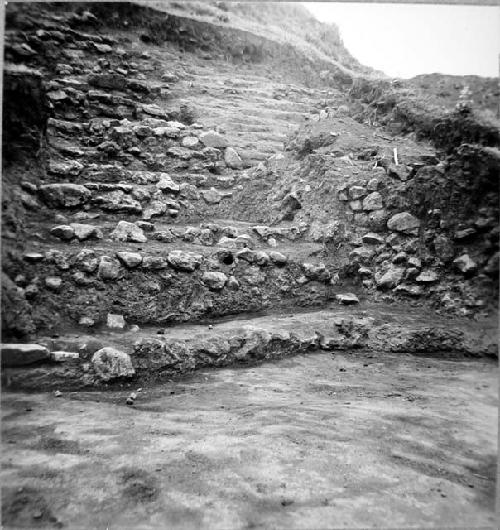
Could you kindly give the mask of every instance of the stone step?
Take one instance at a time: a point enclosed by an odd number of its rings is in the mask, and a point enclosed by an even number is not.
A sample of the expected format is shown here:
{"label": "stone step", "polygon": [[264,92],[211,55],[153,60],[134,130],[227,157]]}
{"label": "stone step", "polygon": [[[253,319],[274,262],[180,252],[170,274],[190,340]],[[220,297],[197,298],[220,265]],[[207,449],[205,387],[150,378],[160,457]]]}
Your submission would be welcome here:
{"label": "stone step", "polygon": [[291,306],[321,306],[337,294],[332,281],[333,273],[317,257],[322,245],[305,243],[265,249],[261,243],[253,250],[248,248],[251,239],[247,234],[235,238],[221,237],[216,246],[207,247],[195,242],[176,241],[171,245],[155,240],[133,243],[103,239],[71,244],[64,243],[52,244],[32,242],[28,251],[21,256],[23,274],[19,274],[20,263],[9,261],[3,269],[14,278],[19,294],[31,303],[31,317],[39,328],[58,330],[77,325],[95,327],[101,324],[106,313],[120,310],[128,321],[139,324],[195,321],[202,318]]}
{"label": "stone step", "polygon": [[37,220],[27,224],[26,229],[37,236],[29,238],[32,245],[38,248],[57,247],[67,247],[67,245],[92,246],[99,242],[114,241],[122,241],[132,243],[150,243],[161,242],[162,246],[168,244],[193,243],[203,247],[248,248],[274,250],[292,242],[299,243],[306,230],[305,225],[272,226],[258,225],[245,222],[230,220],[223,222],[212,220],[197,224],[155,222],[139,221],[132,223],[129,216],[126,221],[122,216],[107,216],[78,212],[72,217],[59,215],[56,223]]}
{"label": "stone step", "polygon": [[[162,328],[129,326],[120,331],[110,328],[91,334],[82,333],[51,337],[38,337],[39,346],[51,352],[50,358],[39,359],[38,364],[20,367],[5,367],[2,372],[3,388],[44,391],[52,389],[67,390],[118,385],[134,380],[138,383],[155,380],[163,380],[201,368],[254,363],[302,353],[324,350],[332,352],[357,350],[448,357],[495,355],[496,325],[493,319],[479,323],[449,321],[444,318],[431,317],[422,310],[420,315],[410,315],[393,306],[367,305],[353,306],[336,306],[320,311],[285,313],[218,321]],[[110,316],[110,324],[121,320]]]}

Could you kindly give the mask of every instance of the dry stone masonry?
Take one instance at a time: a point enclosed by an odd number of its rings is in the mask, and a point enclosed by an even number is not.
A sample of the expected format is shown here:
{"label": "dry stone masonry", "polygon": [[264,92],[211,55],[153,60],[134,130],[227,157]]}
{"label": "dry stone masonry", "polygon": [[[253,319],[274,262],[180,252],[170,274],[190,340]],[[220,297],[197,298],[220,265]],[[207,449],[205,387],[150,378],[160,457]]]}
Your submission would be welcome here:
{"label": "dry stone masonry", "polygon": [[[445,152],[431,138],[417,139],[416,134],[390,136],[390,131],[362,120],[370,106],[346,93],[344,74],[311,63],[285,45],[267,42],[260,53],[237,55],[228,63],[225,40],[214,26],[211,44],[200,44],[195,21],[181,32],[174,16],[159,24],[156,11],[133,4],[89,4],[84,16],[77,6],[7,4],[4,87],[3,256],[2,364],[9,370],[8,383],[26,388],[95,386],[141,377],[182,373],[199,367],[260,360],[315,349],[366,348],[417,351],[415,333],[430,347],[479,355],[494,354],[495,346],[487,333],[476,341],[453,322],[446,340],[445,324],[435,332],[420,324],[416,329],[394,324],[390,334],[381,321],[354,311],[376,311],[377,304],[399,304],[421,312],[437,311],[446,316],[484,319],[495,310],[498,291],[498,145],[461,141]],[[259,315],[265,312],[271,319],[218,328],[210,335],[205,324],[230,315]],[[319,74],[309,77],[320,85],[307,85],[302,72],[305,64]],[[194,326],[188,333],[176,336],[176,323]],[[279,70],[291,56],[302,68]],[[296,311],[310,316],[293,320]],[[242,31],[238,39],[253,39]]]}

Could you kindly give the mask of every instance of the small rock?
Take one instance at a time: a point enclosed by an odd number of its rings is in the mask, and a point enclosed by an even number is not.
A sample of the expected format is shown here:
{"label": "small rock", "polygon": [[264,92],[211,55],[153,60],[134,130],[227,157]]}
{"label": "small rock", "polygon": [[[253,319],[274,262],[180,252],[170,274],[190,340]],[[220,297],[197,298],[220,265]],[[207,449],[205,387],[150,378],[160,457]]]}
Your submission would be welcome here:
{"label": "small rock", "polygon": [[377,245],[384,243],[384,238],[380,236],[380,235],[376,233],[371,232],[362,236],[362,241],[364,244]]}
{"label": "small rock", "polygon": [[50,277],[46,277],[45,280],[45,284],[47,288],[54,291],[58,291],[61,287],[62,283],[62,279],[59,277],[52,276]]}
{"label": "small rock", "polygon": [[361,266],[363,267],[359,267],[358,272],[359,275],[362,276],[372,276],[373,273],[372,273],[371,269]]}
{"label": "small rock", "polygon": [[202,277],[202,281],[208,286],[210,290],[218,291],[223,289],[226,283],[228,278],[224,273],[220,272],[205,272]]}
{"label": "small rock", "polygon": [[69,208],[83,205],[91,198],[91,192],[85,186],[69,183],[64,183],[60,184],[49,184],[40,186],[39,191],[42,198],[47,205],[55,207],[62,207]]}
{"label": "small rock", "polygon": [[423,292],[422,286],[412,285],[400,284],[402,285],[398,285],[395,289],[395,292],[401,294],[416,298],[420,296],[424,293]]}
{"label": "small rock", "polygon": [[408,266],[420,269],[422,265],[421,259],[415,256],[413,256],[409,258],[407,262],[408,264]]}
{"label": "small rock", "polygon": [[346,293],[344,294],[337,294],[335,297],[337,301],[341,304],[346,305],[352,305],[360,303],[358,298],[355,294],[351,293]]}
{"label": "small rock", "polygon": [[394,258],[392,260],[393,263],[396,264],[401,264],[406,262],[407,258],[407,254],[404,252],[398,252]]}
{"label": "small rock", "polygon": [[125,251],[121,251],[116,253],[117,258],[128,268],[134,268],[138,266],[142,263],[143,259],[142,255],[138,253]]}
{"label": "small rock", "polygon": [[471,274],[477,270],[477,264],[472,260],[468,254],[464,254],[452,261],[455,268],[464,274]]}
{"label": "small rock", "polygon": [[373,192],[363,199],[363,210],[368,211],[379,210],[383,208],[383,200],[381,194],[377,192]]}
{"label": "small rock", "polygon": [[95,320],[89,317],[84,316],[79,319],[79,325],[85,326],[87,327],[91,327],[95,325]]}
{"label": "small rock", "polygon": [[219,203],[222,199],[222,195],[218,190],[213,187],[208,190],[202,191],[202,196],[205,201],[209,204],[215,204]]}
{"label": "small rock", "polygon": [[54,395],[57,399],[57,397],[62,397],[62,392],[61,392],[58,390],[57,389],[54,393]]}
{"label": "small rock", "polygon": [[126,325],[123,315],[113,314],[109,313],[107,316],[107,327],[113,329],[124,329]]}
{"label": "small rock", "polygon": [[288,260],[287,256],[279,252],[275,251],[270,251],[269,253],[269,257],[272,262],[273,263],[277,266],[279,267],[283,267],[287,264]]}
{"label": "small rock", "polygon": [[227,147],[224,152],[224,160],[227,166],[233,169],[241,169],[243,166],[243,162],[239,155],[235,149],[231,147]]}
{"label": "small rock", "polygon": [[98,239],[102,239],[103,235],[101,230],[97,227],[93,225],[76,223],[71,223],[70,226],[74,231],[74,235],[76,236],[78,240],[83,241],[92,238]]}
{"label": "small rock", "polygon": [[43,260],[45,255],[38,252],[26,252],[23,256],[23,260],[30,262],[39,262]]}
{"label": "small rock", "polygon": [[141,243],[145,243],[147,241],[147,237],[144,234],[141,228],[135,224],[125,221],[119,221],[115,230],[111,233],[110,238],[116,240],[121,241],[125,241]]}
{"label": "small rock", "polygon": [[159,270],[167,268],[168,264],[167,259],[161,256],[145,256],[142,261],[142,268],[148,270]]}
{"label": "small rock", "polygon": [[256,251],[255,254],[254,260],[256,264],[262,267],[268,266],[270,259],[269,255],[266,252],[262,251]]}
{"label": "small rock", "polygon": [[436,282],[439,278],[438,274],[434,271],[424,271],[419,274],[415,279],[416,282],[423,283],[431,283]]}
{"label": "small rock", "polygon": [[391,163],[387,169],[387,174],[392,177],[397,178],[402,181],[406,181],[408,178],[409,172],[406,166],[400,164],[396,165]]}
{"label": "small rock", "polygon": [[75,360],[79,359],[79,352],[58,351],[50,352],[50,356],[53,361],[58,362],[62,362],[70,360]]}
{"label": "small rock", "polygon": [[60,225],[53,227],[50,231],[51,234],[56,237],[63,240],[71,240],[74,236],[74,230],[71,226],[67,225]]}
{"label": "small rock", "polygon": [[170,176],[166,173],[161,173],[159,181],[156,183],[156,187],[164,193],[172,193],[177,194],[180,190],[180,186],[174,182]]}
{"label": "small rock", "polygon": [[112,52],[112,47],[106,44],[104,44],[94,43],[94,48],[100,53],[106,54]]}
{"label": "small rock", "polygon": [[195,149],[198,145],[199,147],[200,142],[198,138],[193,136],[187,136],[182,139],[181,146],[185,148]]}
{"label": "small rock", "polygon": [[221,135],[215,131],[211,130],[201,134],[199,140],[207,147],[220,148],[224,148],[228,146],[227,140]]}
{"label": "small rock", "polygon": [[418,230],[420,226],[420,221],[414,216],[408,212],[404,212],[393,215],[388,221],[387,224],[388,229],[392,231],[397,231],[405,234],[414,235],[418,235]]}
{"label": "small rock", "polygon": [[230,276],[227,282],[227,288],[228,288],[235,291],[239,290],[240,285],[238,281],[234,276]]}
{"label": "small rock", "polygon": [[303,266],[305,275],[307,279],[322,282],[328,282],[331,278],[331,274],[323,263],[316,265],[308,263],[304,263]]}
{"label": "small rock", "polygon": [[357,200],[367,195],[367,192],[365,188],[360,186],[353,186],[349,189],[348,193],[351,200]]}
{"label": "small rock", "polygon": [[120,276],[120,262],[108,256],[102,256],[99,262],[99,266],[98,275],[101,280],[117,280]]}
{"label": "small rock", "polygon": [[380,179],[375,177],[375,178],[370,179],[367,185],[367,190],[372,192],[377,191],[380,184]]}
{"label": "small rock", "polygon": [[173,251],[168,254],[167,259],[170,266],[175,269],[186,272],[192,272],[196,270],[200,265],[203,259],[202,255],[196,253],[177,250],[178,251]]}
{"label": "small rock", "polygon": [[433,242],[436,255],[444,262],[449,262],[453,258],[454,254],[454,247],[452,243],[446,236],[440,234],[435,237]]}
{"label": "small rock", "polygon": [[395,287],[402,281],[404,273],[404,269],[401,268],[391,267],[376,281],[377,285],[380,289],[389,289]]}
{"label": "small rock", "polygon": [[155,228],[154,224],[146,221],[136,221],[135,224],[145,232],[154,232]]}
{"label": "small rock", "polygon": [[475,228],[469,228],[461,230],[455,232],[454,237],[455,240],[462,240],[467,239],[475,235],[476,235],[477,232]]}

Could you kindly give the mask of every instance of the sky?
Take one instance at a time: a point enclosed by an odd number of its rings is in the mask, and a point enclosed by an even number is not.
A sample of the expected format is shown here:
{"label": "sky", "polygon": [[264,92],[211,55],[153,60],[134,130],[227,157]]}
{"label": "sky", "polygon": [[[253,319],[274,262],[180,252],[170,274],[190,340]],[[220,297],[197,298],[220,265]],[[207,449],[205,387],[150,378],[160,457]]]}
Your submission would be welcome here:
{"label": "sky", "polygon": [[344,44],[351,54],[363,64],[382,71],[392,77],[408,78],[423,73],[436,73],[460,75],[472,74],[491,77],[498,77],[500,46],[500,7],[441,5],[414,5],[367,3],[302,2],[321,22],[334,22],[338,25]]}

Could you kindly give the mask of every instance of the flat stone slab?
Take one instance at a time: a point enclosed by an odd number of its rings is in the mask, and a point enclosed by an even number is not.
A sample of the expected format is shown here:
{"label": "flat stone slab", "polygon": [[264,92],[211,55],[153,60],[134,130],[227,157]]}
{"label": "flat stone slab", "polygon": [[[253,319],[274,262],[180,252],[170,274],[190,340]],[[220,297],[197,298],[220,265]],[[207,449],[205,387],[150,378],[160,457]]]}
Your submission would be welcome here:
{"label": "flat stone slab", "polygon": [[7,367],[15,367],[28,365],[49,359],[49,353],[47,348],[38,344],[1,344],[0,348],[1,350],[1,365]]}

